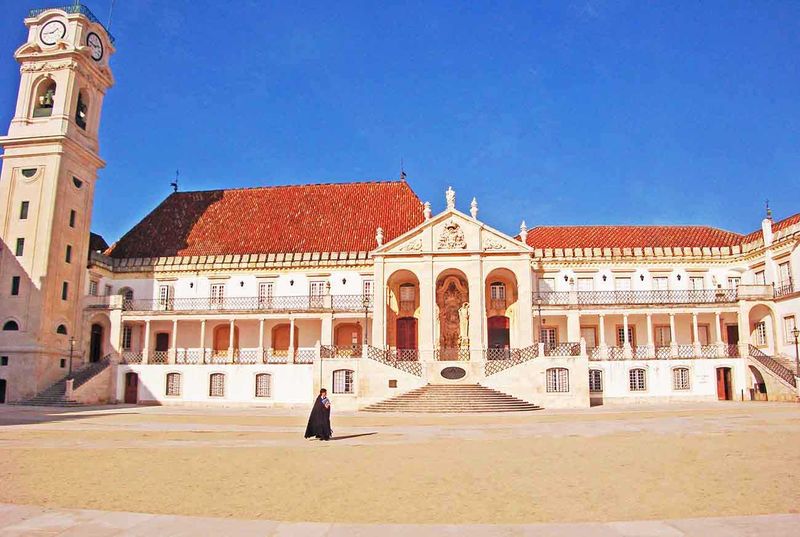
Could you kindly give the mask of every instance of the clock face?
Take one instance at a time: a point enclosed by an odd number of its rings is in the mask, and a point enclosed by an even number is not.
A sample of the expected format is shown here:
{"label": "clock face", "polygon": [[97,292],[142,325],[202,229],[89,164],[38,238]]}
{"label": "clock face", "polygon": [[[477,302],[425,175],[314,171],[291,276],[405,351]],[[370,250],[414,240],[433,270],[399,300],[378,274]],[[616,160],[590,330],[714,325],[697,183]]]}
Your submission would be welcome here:
{"label": "clock face", "polygon": [[101,38],[97,34],[92,32],[88,34],[86,41],[87,46],[89,46],[91,50],[91,56],[96,62],[102,59],[104,53],[103,44]]}
{"label": "clock face", "polygon": [[43,26],[40,33],[40,38],[43,43],[47,45],[52,45],[65,36],[66,32],[66,26],[61,21],[53,20]]}

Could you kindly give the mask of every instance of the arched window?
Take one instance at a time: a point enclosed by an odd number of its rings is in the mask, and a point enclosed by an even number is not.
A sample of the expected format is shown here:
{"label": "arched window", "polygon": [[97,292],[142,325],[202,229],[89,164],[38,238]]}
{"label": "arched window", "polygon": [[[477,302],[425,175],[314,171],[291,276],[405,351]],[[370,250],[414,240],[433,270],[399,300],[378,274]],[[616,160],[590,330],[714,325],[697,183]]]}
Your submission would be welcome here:
{"label": "arched window", "polygon": [[[167,373],[166,378],[166,396],[180,396],[181,388],[181,377],[180,373],[176,373]],[[223,390],[224,392],[224,385]]]}
{"label": "arched window", "polygon": [[34,99],[33,117],[48,117],[52,115],[56,91],[56,83],[52,80],[44,80],[39,86]]}
{"label": "arched window", "polygon": [[210,375],[209,392],[209,396],[214,397],[224,397],[225,393],[225,375],[221,373],[214,373]]}
{"label": "arched window", "polygon": [[67,335],[67,327],[63,324],[59,324],[56,330],[56,333],[62,335]]}
{"label": "arched window", "polygon": [[126,287],[119,290],[119,295],[121,295],[125,301],[129,301],[134,299],[134,292],[131,288],[127,287]]}
{"label": "arched window", "polygon": [[17,322],[13,320],[9,320],[4,323],[3,327],[3,331],[15,331],[19,330],[19,326]]}
{"label": "arched window", "polygon": [[602,370],[596,369],[591,369],[589,372],[589,388],[590,392],[603,392],[603,381]]}
{"label": "arched window", "polygon": [[255,397],[262,398],[267,398],[271,397],[271,375],[266,373],[256,374],[255,381]]}
{"label": "arched window", "polygon": [[647,387],[646,369],[636,368],[638,369],[631,369],[629,373],[629,387],[630,391],[646,391]]}
{"label": "arched window", "polygon": [[333,394],[354,394],[354,370],[341,369],[343,370],[335,370],[333,373]]}
{"label": "arched window", "polygon": [[87,125],[88,106],[87,105],[82,92],[78,92],[78,98],[76,107],[75,120],[77,125],[81,128],[85,130]]}
{"label": "arched window", "polygon": [[683,367],[673,368],[673,390],[680,391],[690,390],[690,376],[689,369]]}
{"label": "arched window", "polygon": [[546,370],[546,391],[552,393],[564,393],[569,391],[569,371],[565,368],[550,368]]}

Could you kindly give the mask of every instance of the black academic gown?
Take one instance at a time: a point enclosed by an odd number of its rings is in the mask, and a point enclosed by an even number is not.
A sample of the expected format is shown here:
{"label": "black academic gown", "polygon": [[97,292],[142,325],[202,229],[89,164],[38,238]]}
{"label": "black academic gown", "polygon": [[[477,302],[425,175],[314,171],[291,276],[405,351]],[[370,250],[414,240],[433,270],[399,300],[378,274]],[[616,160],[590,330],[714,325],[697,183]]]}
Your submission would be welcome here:
{"label": "black academic gown", "polygon": [[326,441],[332,436],[332,432],[330,422],[330,408],[326,408],[321,399],[321,396],[318,396],[313,406],[305,433],[305,438],[316,437]]}

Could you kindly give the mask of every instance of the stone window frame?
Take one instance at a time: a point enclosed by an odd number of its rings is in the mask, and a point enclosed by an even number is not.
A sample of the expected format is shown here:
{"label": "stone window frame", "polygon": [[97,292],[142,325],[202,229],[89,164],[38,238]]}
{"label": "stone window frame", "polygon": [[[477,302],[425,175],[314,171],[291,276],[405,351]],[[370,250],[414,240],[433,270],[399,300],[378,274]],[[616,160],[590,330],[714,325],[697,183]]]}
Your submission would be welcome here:
{"label": "stone window frame", "polygon": [[259,398],[272,398],[272,374],[267,372],[263,372],[255,374],[254,385],[254,397]]}
{"label": "stone window frame", "polygon": [[672,387],[674,391],[691,391],[691,373],[689,368],[684,366],[681,366],[672,368]]}
{"label": "stone window frame", "polygon": [[[214,372],[209,374],[209,392],[208,390],[209,397],[216,398],[225,398],[225,373],[219,372]],[[215,385],[215,380],[219,380],[218,385]]]}
{"label": "stone window frame", "polygon": [[647,371],[645,368],[637,367],[629,370],[629,391],[634,392],[647,392]]}
{"label": "stone window frame", "polygon": [[338,369],[333,371],[332,376],[332,394],[353,395],[355,392],[354,388],[355,386],[355,371],[351,369]]}
{"label": "stone window frame", "polygon": [[569,369],[562,367],[547,368],[545,372],[546,376],[546,393],[569,393],[570,389],[569,382]]}
{"label": "stone window frame", "polygon": [[603,380],[604,373],[602,369],[593,368],[589,370],[589,389],[590,393],[603,393]]}
{"label": "stone window frame", "polygon": [[[165,396],[170,397],[181,397],[182,381],[182,377],[181,373],[177,372],[167,372],[165,376]],[[223,385],[223,393],[224,391],[224,383]]]}

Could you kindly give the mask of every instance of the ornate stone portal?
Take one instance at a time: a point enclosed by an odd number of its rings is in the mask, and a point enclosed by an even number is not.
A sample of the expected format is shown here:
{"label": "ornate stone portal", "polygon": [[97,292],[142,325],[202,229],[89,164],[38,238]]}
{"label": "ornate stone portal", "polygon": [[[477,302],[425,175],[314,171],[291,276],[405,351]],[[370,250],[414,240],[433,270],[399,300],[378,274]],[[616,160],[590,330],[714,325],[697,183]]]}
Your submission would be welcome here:
{"label": "ornate stone portal", "polygon": [[446,357],[448,351],[454,353],[454,357],[449,359],[457,359],[458,349],[469,349],[469,301],[468,284],[462,276],[450,275],[440,279],[437,285],[436,297],[439,314],[439,347]]}

